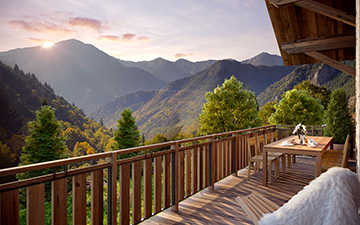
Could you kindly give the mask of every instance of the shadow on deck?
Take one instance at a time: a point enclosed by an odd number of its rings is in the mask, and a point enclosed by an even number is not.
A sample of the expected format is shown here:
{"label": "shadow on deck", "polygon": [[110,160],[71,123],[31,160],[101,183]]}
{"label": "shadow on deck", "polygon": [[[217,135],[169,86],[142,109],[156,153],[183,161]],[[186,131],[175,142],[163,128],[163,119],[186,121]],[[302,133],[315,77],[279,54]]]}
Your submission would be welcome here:
{"label": "shadow on deck", "polygon": [[238,195],[246,195],[255,190],[262,194],[280,206],[287,202],[293,196],[299,192],[305,186],[314,179],[314,166],[316,158],[297,156],[296,163],[291,165],[291,168],[287,168],[285,173],[280,172],[280,178],[276,179],[272,178],[272,183],[265,187],[262,184],[262,171],[260,168],[260,174],[254,177],[251,170],[251,176],[249,181],[247,181],[247,168],[238,171],[238,176],[231,175],[216,183],[214,191],[206,189],[186,199],[179,203],[179,211],[177,212],[171,210],[170,208],[144,221],[142,224],[253,224],[235,200]]}

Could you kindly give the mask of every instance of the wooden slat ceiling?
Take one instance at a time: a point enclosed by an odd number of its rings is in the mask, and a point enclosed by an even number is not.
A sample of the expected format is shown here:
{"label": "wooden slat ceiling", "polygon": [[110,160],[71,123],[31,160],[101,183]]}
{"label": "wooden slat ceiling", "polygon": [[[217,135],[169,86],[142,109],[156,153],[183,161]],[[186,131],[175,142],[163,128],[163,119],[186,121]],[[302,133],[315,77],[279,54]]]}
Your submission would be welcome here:
{"label": "wooden slat ceiling", "polygon": [[348,66],[340,62],[346,60],[355,60],[355,12],[355,0],[265,0],[282,57],[285,66],[319,63],[322,62],[351,75],[355,77],[355,69]]}

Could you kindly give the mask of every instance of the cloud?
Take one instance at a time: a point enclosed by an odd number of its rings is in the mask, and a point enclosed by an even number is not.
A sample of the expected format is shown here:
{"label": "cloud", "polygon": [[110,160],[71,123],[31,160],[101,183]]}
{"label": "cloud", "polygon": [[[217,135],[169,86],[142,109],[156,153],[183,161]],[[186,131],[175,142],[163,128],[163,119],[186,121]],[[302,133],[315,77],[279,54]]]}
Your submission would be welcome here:
{"label": "cloud", "polygon": [[119,36],[111,35],[102,35],[104,36],[100,36],[99,35],[98,40],[100,40],[104,39],[112,41],[116,41],[120,40],[120,37]]}
{"label": "cloud", "polygon": [[147,41],[151,40],[147,37],[143,36],[139,37],[138,36],[137,40],[142,41]]}
{"label": "cloud", "polygon": [[49,32],[60,33],[65,33],[67,34],[74,33],[74,31],[64,27],[60,26],[57,24],[49,22],[44,23],[38,22],[29,22],[22,20],[11,20],[13,21],[9,21],[9,23],[13,28],[18,29],[23,29],[23,30],[36,32],[43,33]]}
{"label": "cloud", "polygon": [[175,58],[179,58],[188,56],[192,56],[195,54],[189,53],[190,54],[178,53],[174,55]]}
{"label": "cloud", "polygon": [[[106,35],[100,36],[99,35],[98,40],[101,40],[105,39],[111,41],[115,41],[130,42],[135,38],[136,34],[128,33],[126,33],[121,36],[111,35]],[[148,38],[144,37],[140,37],[136,40],[143,41],[148,40]]]}
{"label": "cloud", "polygon": [[69,25],[74,26],[80,26],[96,30],[97,31],[102,30],[100,29],[105,28],[100,20],[93,19],[89,18],[79,17],[73,17],[75,18],[70,18],[69,22],[68,20]]}
{"label": "cloud", "polygon": [[136,35],[131,33],[125,33],[127,34],[123,34],[122,37],[122,41],[126,42],[130,42]]}
{"label": "cloud", "polygon": [[43,39],[31,38],[27,38],[30,40],[35,42],[39,42],[44,43],[42,42],[47,42],[47,40]]}

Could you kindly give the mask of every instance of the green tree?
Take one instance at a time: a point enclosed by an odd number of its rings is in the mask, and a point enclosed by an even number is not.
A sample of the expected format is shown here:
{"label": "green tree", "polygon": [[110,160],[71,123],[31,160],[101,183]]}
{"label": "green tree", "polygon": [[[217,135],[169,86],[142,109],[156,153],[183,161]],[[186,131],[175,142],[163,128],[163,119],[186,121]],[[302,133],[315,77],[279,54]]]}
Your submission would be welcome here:
{"label": "green tree", "polygon": [[328,105],[328,109],[325,112],[325,122],[326,126],[324,130],[324,136],[332,136],[335,143],[345,143],[347,135],[352,133],[352,125],[351,116],[349,112],[348,102],[345,90],[340,89],[336,89],[338,90],[333,91]]}
{"label": "green tree", "polygon": [[310,96],[321,100],[321,102],[325,109],[327,109],[327,106],[330,99],[331,91],[326,88],[327,87],[322,86],[318,86],[314,84],[312,84],[309,80],[303,81],[303,82],[295,86],[294,85],[294,89],[301,90],[306,90],[309,92]]}
{"label": "green tree", "polygon": [[275,106],[275,113],[273,113],[269,119],[270,124],[289,125],[296,125],[300,123],[308,125],[322,125],[324,120],[324,108],[321,103],[319,99],[311,97],[308,91],[302,90],[293,89],[284,93],[283,97]]}
{"label": "green tree", "polygon": [[[16,156],[15,154],[11,152],[10,148],[5,144],[3,144],[0,140],[0,169],[15,166],[14,164],[16,160]],[[12,181],[16,181],[15,176],[14,175],[10,176],[0,177],[0,184]]]}
{"label": "green tree", "polygon": [[[125,108],[121,113],[121,118],[117,120],[118,124],[117,129],[114,133],[114,137],[113,138],[114,142],[111,146],[112,151],[113,150],[117,150],[135,147],[139,146],[141,140],[140,133],[136,124],[136,119],[132,116],[132,112],[129,108]],[[121,155],[120,159],[121,158],[125,158],[123,157],[132,156],[127,154],[128,155]]]}
{"label": "green tree", "polygon": [[[91,152],[95,151],[90,145],[89,143],[85,141],[86,142],[77,142],[75,145],[74,150],[73,152],[74,156],[80,156],[87,155],[87,151],[88,153],[89,149],[93,149],[89,151]],[[92,154],[94,154],[93,152]]]}
{"label": "green tree", "polygon": [[263,125],[265,126],[270,124],[269,119],[272,114],[275,113],[275,104],[277,103],[276,99],[275,101],[266,103],[260,110],[258,115],[259,119],[261,119],[263,121]]}
{"label": "green tree", "polygon": [[251,91],[244,88],[242,83],[233,76],[229,79],[225,79],[225,80],[221,87],[217,86],[214,90],[214,92],[207,92],[205,95],[206,102],[203,106],[202,111],[199,117],[200,125],[200,134],[209,134],[226,132],[241,129],[257,126],[261,123],[258,117],[258,106],[254,92]]}
{"label": "green tree", "polygon": [[[60,135],[61,129],[61,125],[56,118],[54,114],[55,109],[48,106],[42,106],[41,109],[36,111],[36,121],[32,121],[28,123],[29,131],[30,134],[26,137],[25,141],[26,145],[23,147],[19,165],[25,165],[55,160],[65,158],[68,156],[68,151],[67,147],[64,142],[65,138]],[[43,175],[51,173],[51,169],[43,169],[45,170],[33,171],[21,174],[17,177],[20,179],[31,178],[31,177]]]}

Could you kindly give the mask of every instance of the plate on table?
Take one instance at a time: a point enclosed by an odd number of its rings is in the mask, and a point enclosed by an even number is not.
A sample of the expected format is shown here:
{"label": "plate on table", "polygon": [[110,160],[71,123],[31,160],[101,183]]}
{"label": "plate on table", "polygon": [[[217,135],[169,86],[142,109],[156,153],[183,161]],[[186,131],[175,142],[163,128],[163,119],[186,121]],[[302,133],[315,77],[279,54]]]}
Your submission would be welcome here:
{"label": "plate on table", "polygon": [[293,143],[283,142],[280,144],[278,145],[281,146],[294,146],[294,144]]}

